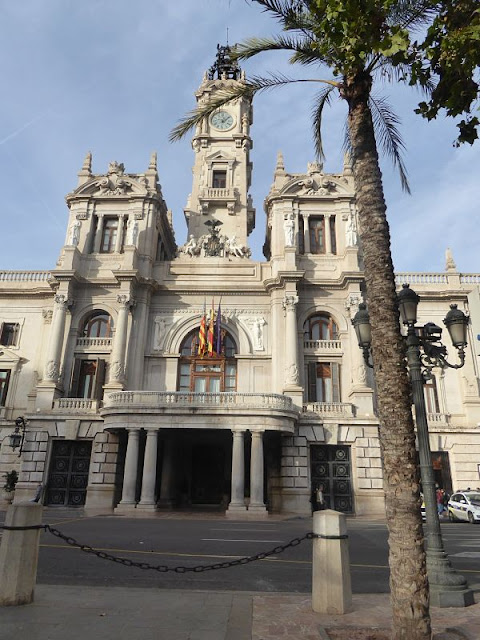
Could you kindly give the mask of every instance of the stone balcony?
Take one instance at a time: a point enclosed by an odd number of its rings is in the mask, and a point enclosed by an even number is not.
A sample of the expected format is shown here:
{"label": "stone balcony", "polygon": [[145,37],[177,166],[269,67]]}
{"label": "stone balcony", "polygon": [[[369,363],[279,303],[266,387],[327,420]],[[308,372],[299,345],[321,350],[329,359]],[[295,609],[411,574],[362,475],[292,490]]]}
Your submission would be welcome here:
{"label": "stone balcony", "polygon": [[99,337],[95,338],[85,337],[78,337],[76,342],[76,346],[77,350],[87,351],[104,352],[110,352],[112,345],[112,337]]}
{"label": "stone balcony", "polygon": [[328,353],[334,355],[340,355],[342,352],[342,344],[341,340],[304,340],[304,352],[311,353],[323,352]]}
{"label": "stone balcony", "polygon": [[336,417],[351,418],[355,416],[354,405],[350,403],[330,402],[314,402],[312,403],[307,403],[303,405],[303,418],[313,418],[320,419],[324,417]]}
{"label": "stone balcony", "polygon": [[218,201],[232,201],[236,200],[237,196],[235,188],[205,188],[202,192],[200,198],[201,200]]}
{"label": "stone balcony", "polygon": [[124,428],[130,426],[156,425],[160,428],[220,428],[224,429],[241,428],[260,428],[292,432],[299,413],[293,404],[292,399],[280,394],[230,392],[213,393],[138,391],[113,391],[106,396],[101,414],[105,422],[105,428]]}
{"label": "stone balcony", "polygon": [[52,410],[65,413],[97,413],[101,406],[101,402],[95,399],[79,398],[59,398],[54,401]]}

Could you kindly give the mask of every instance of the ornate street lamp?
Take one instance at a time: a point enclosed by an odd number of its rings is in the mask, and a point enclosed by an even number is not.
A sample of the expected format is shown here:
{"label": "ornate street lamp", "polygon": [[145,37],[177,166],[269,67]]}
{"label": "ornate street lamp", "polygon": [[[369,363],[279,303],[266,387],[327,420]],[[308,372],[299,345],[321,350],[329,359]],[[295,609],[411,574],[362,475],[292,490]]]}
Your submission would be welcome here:
{"label": "ornate street lamp", "polygon": [[[448,367],[458,369],[464,365],[468,319],[463,312],[457,309],[457,305],[452,305],[444,320],[454,346],[458,351],[460,364],[452,364],[447,361],[447,348],[440,342],[442,329],[431,322],[419,327],[415,327],[417,320],[417,309],[420,297],[405,283],[398,297],[398,305],[402,322],[407,327],[406,350],[416,421],[422,485],[426,514],[426,546],[427,570],[430,588],[430,601],[433,606],[446,607],[455,607],[468,606],[474,603],[473,591],[468,588],[465,578],[454,570],[444,549],[437,506],[434,473],[432,465],[424,391],[423,387],[425,380],[429,378],[434,367]],[[365,322],[366,309],[361,309],[359,304],[359,310],[352,321],[358,336],[357,326]],[[372,366],[369,362],[369,344],[361,343],[359,338],[359,345],[362,349],[367,366]],[[364,329],[364,335],[369,335]]]}
{"label": "ornate street lamp", "polygon": [[19,447],[19,451],[18,458],[22,454],[26,431],[26,420],[21,416],[15,420],[15,429],[13,433],[9,435],[10,441],[10,446],[14,451]]}

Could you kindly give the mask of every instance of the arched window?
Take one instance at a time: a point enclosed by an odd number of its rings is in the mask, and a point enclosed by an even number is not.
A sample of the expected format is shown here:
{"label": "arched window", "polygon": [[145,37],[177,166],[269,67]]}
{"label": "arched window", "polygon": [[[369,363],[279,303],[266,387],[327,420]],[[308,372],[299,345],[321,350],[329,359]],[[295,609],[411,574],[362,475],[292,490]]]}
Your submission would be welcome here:
{"label": "arched window", "polygon": [[316,314],[307,319],[304,325],[304,340],[338,340],[338,329],[337,325],[331,316],[328,314],[320,313],[322,314]]}
{"label": "arched window", "polygon": [[110,315],[103,311],[95,311],[88,316],[84,323],[81,335],[84,337],[91,338],[110,337],[111,335],[112,323]]}
{"label": "arched window", "polygon": [[179,364],[178,390],[186,392],[207,393],[232,392],[236,390],[236,344],[228,332],[222,330],[222,340],[221,353],[199,355],[199,330],[195,329],[186,336],[181,345],[180,350],[181,357]]}

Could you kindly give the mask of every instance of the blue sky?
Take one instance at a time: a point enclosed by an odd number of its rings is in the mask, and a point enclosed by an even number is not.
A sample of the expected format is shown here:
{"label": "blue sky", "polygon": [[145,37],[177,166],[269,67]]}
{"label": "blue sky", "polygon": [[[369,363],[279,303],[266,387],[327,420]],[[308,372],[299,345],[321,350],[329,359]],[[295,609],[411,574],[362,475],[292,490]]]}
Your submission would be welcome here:
{"label": "blue sky", "polygon": [[[3,99],[0,103],[0,144],[1,236],[0,269],[52,269],[64,241],[68,211],[63,197],[76,187],[77,175],[87,151],[93,152],[93,171],[103,173],[112,159],[124,163],[127,172],[142,172],[147,168],[151,152],[157,149],[160,179],[166,203],[173,211],[178,245],[185,241],[184,207],[191,187],[193,156],[189,139],[171,145],[167,137],[180,116],[194,106],[194,94],[205,70],[213,63],[217,42],[225,43],[228,26],[230,44],[252,35],[270,35],[278,28],[276,22],[243,0],[89,0],[24,0],[2,3],[0,10],[0,62]],[[408,88],[378,87],[387,96],[402,120],[402,132],[407,148],[406,159],[413,195],[403,195],[397,176],[386,158],[381,161],[392,236],[392,252],[396,271],[443,271],[447,245],[451,248],[459,270],[466,273],[480,271],[478,255],[480,185],[479,174],[480,146],[454,148],[455,124],[443,118],[428,124],[412,112],[420,96]],[[271,185],[277,150],[283,150],[287,172],[302,172],[314,157],[309,114],[317,87],[302,85],[275,90],[256,97],[254,105],[253,148],[254,176],[251,190],[257,211],[257,226],[250,239],[254,258],[261,259],[265,219],[262,202]],[[326,171],[341,171],[345,105],[335,101],[325,120]],[[314,69],[292,69],[283,55],[269,54],[243,64],[248,75],[279,71],[300,77],[314,76]]]}

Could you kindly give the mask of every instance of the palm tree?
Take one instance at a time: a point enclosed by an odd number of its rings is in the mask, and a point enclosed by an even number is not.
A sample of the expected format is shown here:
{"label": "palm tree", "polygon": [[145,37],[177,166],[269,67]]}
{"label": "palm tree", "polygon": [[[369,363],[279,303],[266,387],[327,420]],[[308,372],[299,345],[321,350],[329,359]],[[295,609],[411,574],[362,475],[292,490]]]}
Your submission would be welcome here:
{"label": "palm tree", "polygon": [[187,116],[172,132],[172,140],[178,139],[222,105],[242,96],[251,96],[262,90],[299,81],[319,82],[325,85],[317,97],[313,114],[314,136],[317,154],[322,157],[321,123],[323,110],[335,91],[348,105],[347,133],[357,191],[356,195],[360,239],[363,247],[366,290],[372,330],[372,350],[378,398],[379,434],[383,460],[386,515],[389,534],[389,557],[394,640],[425,640],[430,638],[429,595],[419,502],[419,485],[416,464],[415,435],[411,409],[410,388],[405,362],[404,344],[400,331],[389,231],[374,125],[380,124],[380,138],[398,166],[403,186],[409,190],[401,157],[402,143],[395,126],[397,121],[383,101],[373,100],[372,85],[378,77],[413,83],[412,64],[418,60],[411,37],[415,29],[430,19],[434,8],[434,2],[405,0],[252,0],[277,19],[283,28],[283,34],[271,38],[249,39],[237,46],[235,58],[246,59],[270,50],[286,50],[292,53],[290,61],[304,65],[328,67],[334,77],[299,80],[277,75],[257,77],[217,94],[208,104],[201,105]]}

